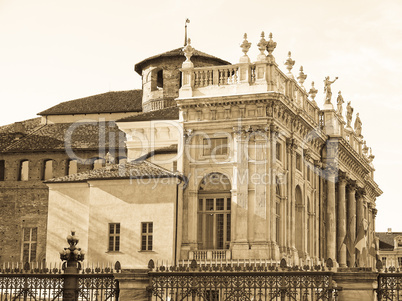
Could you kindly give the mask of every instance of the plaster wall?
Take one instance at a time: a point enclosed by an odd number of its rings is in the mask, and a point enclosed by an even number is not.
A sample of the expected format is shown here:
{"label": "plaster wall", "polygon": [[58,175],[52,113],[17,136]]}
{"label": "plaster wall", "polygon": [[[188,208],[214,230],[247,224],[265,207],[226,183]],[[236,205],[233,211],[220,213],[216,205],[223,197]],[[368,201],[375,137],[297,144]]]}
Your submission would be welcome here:
{"label": "plaster wall", "polygon": [[[174,242],[176,191],[176,179],[171,178],[151,179],[116,180],[102,180],[79,184],[50,184],[49,207],[49,229],[48,240],[53,243],[47,247],[47,261],[59,261],[58,254],[62,247],[66,246],[65,238],[72,226],[76,229],[76,234],[80,239],[79,245],[87,254],[83,265],[94,263],[114,263],[118,260],[124,268],[146,268],[150,259],[156,261],[167,260],[171,262],[174,258]],[[141,251],[141,222],[153,222],[153,251]],[[109,223],[120,223],[120,251],[108,251]]]}

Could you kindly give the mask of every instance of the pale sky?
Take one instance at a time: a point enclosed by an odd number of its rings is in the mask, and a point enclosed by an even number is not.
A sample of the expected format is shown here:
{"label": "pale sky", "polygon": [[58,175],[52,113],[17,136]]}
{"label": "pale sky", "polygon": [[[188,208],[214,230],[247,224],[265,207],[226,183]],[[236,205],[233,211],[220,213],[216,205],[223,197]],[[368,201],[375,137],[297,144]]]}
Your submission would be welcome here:
{"label": "pale sky", "polygon": [[245,31],[252,46],[249,55],[253,62],[258,54],[257,45],[261,31],[272,32],[277,45],[273,54],[282,71],[286,70],[283,64],[290,49],[296,63],[292,73],[297,74],[301,64],[308,77],[305,83],[306,89],[313,80],[319,92],[316,99],[321,109],[324,103],[323,84],[324,76],[339,77],[338,81],[331,86],[335,96],[340,89],[345,101],[351,101],[355,113],[359,112],[363,125],[363,134],[368,146],[373,148],[376,181],[385,193],[377,199],[377,232],[391,228],[395,231],[402,231],[402,197],[398,189],[402,187],[398,170],[402,169],[401,145],[402,97],[400,91],[402,84],[402,0],[296,1],[182,0],[170,0],[158,1],[119,0],[115,1],[0,0],[0,99],[1,103],[0,126],[35,117],[37,113],[61,102],[110,91],[141,89],[141,77],[132,70],[136,63],[148,57],[182,46],[184,41],[184,22],[187,17],[191,20],[188,28],[193,47],[236,64],[242,53],[239,46]]}

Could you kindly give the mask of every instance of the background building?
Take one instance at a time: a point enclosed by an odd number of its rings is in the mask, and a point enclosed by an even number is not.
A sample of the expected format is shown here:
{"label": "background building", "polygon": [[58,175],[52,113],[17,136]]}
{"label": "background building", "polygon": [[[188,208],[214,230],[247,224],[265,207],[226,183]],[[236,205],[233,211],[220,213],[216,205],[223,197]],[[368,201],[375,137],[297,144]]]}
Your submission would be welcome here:
{"label": "background building", "polygon": [[378,239],[379,243],[379,258],[382,262],[384,268],[394,267],[399,268],[402,266],[402,232],[393,232],[390,227],[387,232],[377,232],[376,235]]}

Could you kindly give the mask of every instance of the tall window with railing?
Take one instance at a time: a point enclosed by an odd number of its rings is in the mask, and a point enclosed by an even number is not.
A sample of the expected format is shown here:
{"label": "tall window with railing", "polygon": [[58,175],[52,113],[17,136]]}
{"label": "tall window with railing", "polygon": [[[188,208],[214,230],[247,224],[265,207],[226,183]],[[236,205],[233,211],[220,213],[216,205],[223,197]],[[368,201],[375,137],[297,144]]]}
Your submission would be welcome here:
{"label": "tall window with railing", "polygon": [[212,173],[204,178],[200,186],[198,196],[198,223],[197,227],[198,231],[198,245],[199,249],[228,249],[231,238],[231,203],[230,184],[227,177],[218,173]]}

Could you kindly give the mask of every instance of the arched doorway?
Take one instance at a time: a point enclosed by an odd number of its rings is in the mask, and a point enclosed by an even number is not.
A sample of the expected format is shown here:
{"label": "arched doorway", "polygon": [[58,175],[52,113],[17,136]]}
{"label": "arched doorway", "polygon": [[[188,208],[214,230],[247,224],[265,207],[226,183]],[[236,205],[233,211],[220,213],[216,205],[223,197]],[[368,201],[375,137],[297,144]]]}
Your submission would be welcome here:
{"label": "arched doorway", "polygon": [[200,184],[198,192],[198,211],[197,209],[198,224],[197,234],[198,240],[198,249],[228,249],[231,238],[231,185],[229,179],[224,175],[220,173],[211,173],[204,177]]}

